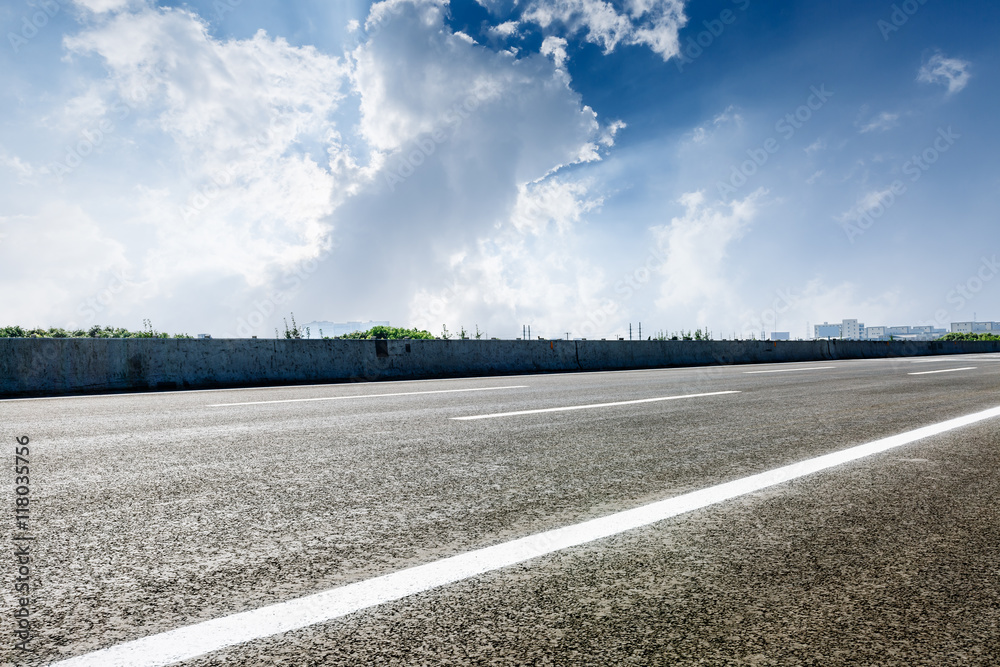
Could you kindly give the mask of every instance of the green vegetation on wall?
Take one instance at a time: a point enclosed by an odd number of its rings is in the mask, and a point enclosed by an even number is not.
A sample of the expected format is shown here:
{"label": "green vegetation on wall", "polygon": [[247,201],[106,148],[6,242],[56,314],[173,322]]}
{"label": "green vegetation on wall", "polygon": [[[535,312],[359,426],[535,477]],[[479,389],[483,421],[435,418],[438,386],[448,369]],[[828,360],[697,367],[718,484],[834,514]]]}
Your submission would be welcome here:
{"label": "green vegetation on wall", "polygon": [[947,341],[995,341],[1000,340],[1000,336],[990,333],[949,333],[936,340]]}
{"label": "green vegetation on wall", "polygon": [[19,326],[10,326],[0,327],[0,338],[192,338],[186,334],[178,334],[172,335],[154,330],[149,320],[144,320],[145,329],[140,331],[133,331],[123,328],[95,325],[87,329],[68,330],[60,328],[41,329],[41,328],[30,329]]}
{"label": "green vegetation on wall", "polygon": [[376,326],[366,331],[360,332],[355,332],[338,337],[344,339],[387,339],[391,340],[404,339],[435,339],[434,335],[425,330],[411,329],[398,327],[384,326]]}

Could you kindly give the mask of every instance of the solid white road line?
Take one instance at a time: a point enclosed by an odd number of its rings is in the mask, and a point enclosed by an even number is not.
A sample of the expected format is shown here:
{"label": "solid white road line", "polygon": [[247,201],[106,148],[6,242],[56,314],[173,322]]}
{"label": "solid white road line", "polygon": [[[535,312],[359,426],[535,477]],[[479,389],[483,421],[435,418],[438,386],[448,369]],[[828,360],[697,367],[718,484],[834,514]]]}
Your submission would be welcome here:
{"label": "solid white road line", "polygon": [[931,371],[917,372],[911,372],[907,375],[919,375],[939,373],[943,373],[960,371],[971,370],[978,368],[976,367],[965,367],[961,368],[945,369]]}
{"label": "solid white road line", "polygon": [[783,369],[769,370],[747,371],[743,372],[746,374],[773,373],[805,371],[832,369],[837,367],[801,367],[803,368]]}
{"label": "solid white road line", "polygon": [[949,420],[672,498],[585,522],[544,532],[281,603],[176,629],[55,663],[52,667],[162,667],[224,648],[329,621],[365,609],[569,548],[642,527],[685,513],[700,509],[939,434],[1000,416],[1000,406],[988,410]]}
{"label": "solid white road line", "polygon": [[672,396],[596,404],[591,404],[551,408],[527,410],[460,417],[453,417],[452,420],[475,420],[511,416],[588,409],[646,403],[690,398],[739,393],[739,391],[721,391],[719,392],[703,393]]}
{"label": "solid white road line", "polygon": [[217,404],[210,404],[205,407],[222,407],[252,405],[322,401],[369,398],[403,396],[435,394],[480,391],[521,388],[527,388],[526,384],[513,386],[483,387],[458,389],[389,393],[358,395],[351,395],[328,397],[323,397],[261,401]]}

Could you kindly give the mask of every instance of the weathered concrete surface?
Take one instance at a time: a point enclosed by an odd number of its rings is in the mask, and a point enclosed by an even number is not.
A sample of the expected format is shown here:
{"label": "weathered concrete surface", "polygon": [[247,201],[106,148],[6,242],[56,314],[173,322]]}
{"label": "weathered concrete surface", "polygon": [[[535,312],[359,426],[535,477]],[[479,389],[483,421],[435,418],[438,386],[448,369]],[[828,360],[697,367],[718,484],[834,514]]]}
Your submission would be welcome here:
{"label": "weathered concrete surface", "polygon": [[467,376],[585,370],[606,370],[707,365],[922,356],[1000,351],[1000,342],[738,341],[561,341],[461,340],[367,341],[345,340],[185,339],[0,339],[0,397],[61,395],[115,391],[130,391]]}

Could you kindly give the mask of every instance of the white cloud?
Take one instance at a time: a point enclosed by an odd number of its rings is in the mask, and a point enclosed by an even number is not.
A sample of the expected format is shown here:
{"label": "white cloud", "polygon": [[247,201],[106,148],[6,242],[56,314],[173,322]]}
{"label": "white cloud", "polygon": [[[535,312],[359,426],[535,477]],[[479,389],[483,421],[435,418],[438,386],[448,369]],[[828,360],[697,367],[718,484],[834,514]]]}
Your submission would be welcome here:
{"label": "white cloud", "polygon": [[596,138],[601,128],[592,109],[582,105],[579,96],[570,89],[568,78],[543,56],[537,55],[516,60],[509,55],[474,46],[443,29],[443,12],[435,4],[398,5],[396,19],[386,24],[379,34],[353,53],[353,85],[360,97],[360,136],[373,148],[388,154],[412,151],[418,141],[443,134],[431,162],[454,157],[449,148],[462,146],[464,156],[471,153],[504,162],[513,158],[517,166],[515,181],[509,187],[536,179],[564,165],[590,159],[580,152]]}
{"label": "white cloud", "polygon": [[847,210],[838,216],[838,220],[843,223],[856,221],[869,213],[884,208],[885,204],[895,199],[895,195],[890,187],[880,190],[871,190],[858,199],[856,203]]}
{"label": "white cloud", "polygon": [[518,34],[519,21],[506,21],[495,26],[490,26],[489,31],[494,34],[501,37],[510,37]]}
{"label": "white cloud", "polygon": [[[4,315],[17,317],[25,326],[66,326],[70,324],[81,326],[108,322],[107,317],[98,322],[96,314],[112,317],[127,310],[121,284],[105,295],[109,280],[114,272],[127,272],[130,266],[124,244],[110,237],[108,231],[78,206],[56,201],[42,203],[29,214],[14,216],[0,216],[0,262],[5,268],[4,291]],[[86,317],[88,307],[85,301],[88,297],[101,298],[89,310],[97,310],[92,317]]]}
{"label": "white cloud", "polygon": [[586,40],[602,47],[606,53],[612,52],[619,44],[644,45],[657,52],[665,61],[679,53],[678,32],[686,23],[682,0],[629,0],[623,14],[612,4],[603,0],[554,0],[547,2],[537,1],[530,3],[521,20],[535,23],[548,31],[561,26],[569,34],[584,33]]}
{"label": "white cloud", "polygon": [[957,58],[949,58],[940,53],[934,53],[919,69],[917,80],[921,82],[945,85],[949,96],[961,91],[967,84],[971,76],[969,72],[970,62]]}
{"label": "white cloud", "polygon": [[443,288],[434,290],[422,289],[413,298],[410,308],[411,320],[418,326],[439,332],[442,322],[454,329],[461,325],[471,328],[475,324],[488,332],[509,331],[514,323],[532,323],[533,335],[562,338],[567,326],[578,329],[570,333],[580,337],[590,313],[600,310],[605,283],[603,271],[577,250],[582,240],[577,227],[587,213],[600,208],[602,201],[590,195],[590,185],[579,181],[566,181],[553,177],[542,182],[521,186],[508,221],[503,223],[497,232],[478,241],[473,251],[456,255]]}
{"label": "white cloud", "polygon": [[732,123],[738,126],[742,126],[744,120],[738,109],[735,105],[729,105],[725,110],[716,115],[713,119],[713,125],[718,126]]}
{"label": "white cloud", "polygon": [[[174,160],[173,182],[139,188],[147,211],[132,222],[152,226],[158,242],[143,262],[144,277],[155,285],[209,270],[214,274],[241,276],[250,285],[263,283],[272,272],[323,251],[330,230],[326,220],[334,201],[335,175],[318,161],[328,157],[323,145],[335,149],[329,122],[339,103],[347,71],[342,63],[309,47],[294,47],[261,31],[248,40],[219,41],[209,36],[205,22],[187,11],[143,7],[134,12],[125,12],[65,40],[68,50],[78,56],[97,55],[107,67],[111,87],[95,81],[89,91],[67,105],[64,114],[89,118],[118,107],[135,120],[133,129],[168,138],[157,147],[161,159]],[[322,147],[312,155],[300,147],[312,144]]]}
{"label": "white cloud", "polygon": [[756,214],[760,198],[767,193],[763,190],[757,190],[741,200],[725,205],[707,205],[703,191],[684,194],[680,200],[685,209],[683,216],[672,218],[669,224],[653,227],[652,231],[663,262],[660,270],[663,278],[656,306],[666,312],[688,312],[691,321],[706,322],[712,315],[724,321],[731,319],[737,291],[731,283],[726,263],[731,244],[740,239],[747,231]]}
{"label": "white cloud", "polygon": [[34,166],[23,161],[20,157],[10,155],[0,149],[0,164],[16,173],[18,177],[18,182],[25,182],[37,173]]}
{"label": "white cloud", "polygon": [[566,48],[567,42],[565,39],[551,35],[544,38],[540,51],[542,55],[551,56],[557,68],[562,68],[567,58]]}
{"label": "white cloud", "polygon": [[75,4],[96,14],[100,14],[117,11],[133,6],[137,6],[142,4],[142,0],[74,0]]}
{"label": "white cloud", "polygon": [[743,128],[744,120],[737,107],[730,104],[727,108],[717,114],[712,118],[711,123],[707,123],[697,126],[692,130],[684,135],[685,139],[697,144],[703,144],[714,137],[716,133],[719,129],[730,125],[739,128]]}
{"label": "white cloud", "polygon": [[900,115],[897,113],[892,113],[883,111],[879,114],[861,126],[860,131],[862,134],[876,131],[886,131],[897,126]]}
{"label": "white cloud", "polygon": [[808,154],[810,154],[818,152],[827,148],[827,142],[821,138],[817,139],[803,150]]}

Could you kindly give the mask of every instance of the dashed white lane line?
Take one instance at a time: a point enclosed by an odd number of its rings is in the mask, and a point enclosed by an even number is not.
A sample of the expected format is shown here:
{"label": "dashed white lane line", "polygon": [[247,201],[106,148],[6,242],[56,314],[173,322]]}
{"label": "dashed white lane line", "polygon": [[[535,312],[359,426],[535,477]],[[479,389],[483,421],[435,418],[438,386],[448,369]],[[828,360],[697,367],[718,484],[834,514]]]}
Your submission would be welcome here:
{"label": "dashed white lane line", "polygon": [[988,410],[949,420],[672,498],[574,525],[548,531],[288,601],[176,629],[55,663],[52,667],[161,667],[236,645],[325,622],[365,609],[549,554],[642,527],[685,513],[713,505],[926,438],[1000,416],[1000,406]]}
{"label": "dashed white lane line", "polygon": [[716,392],[670,396],[595,404],[590,404],[550,408],[526,410],[459,417],[452,417],[451,420],[476,420],[512,416],[555,412],[590,409],[665,401],[711,396],[740,393],[739,391],[721,391]]}
{"label": "dashed white lane line", "polygon": [[953,372],[971,370],[978,368],[976,367],[963,367],[961,368],[943,369],[930,371],[916,372],[911,372],[907,375],[919,375],[941,373]]}
{"label": "dashed white lane line", "polygon": [[222,407],[269,404],[324,401],[371,398],[452,393],[522,388],[527,388],[526,384],[525,385],[508,386],[486,387],[408,392],[387,393],[360,395],[350,395],[327,397],[322,397],[245,402],[214,404],[207,405],[207,407]]}
{"label": "dashed white lane line", "polygon": [[744,371],[745,374],[776,373],[789,372],[795,372],[832,369],[837,368],[832,366],[826,367],[806,367],[787,369],[764,370],[752,371]]}

